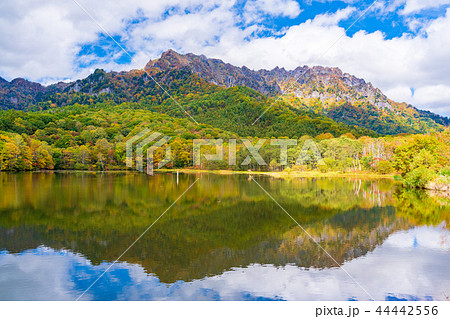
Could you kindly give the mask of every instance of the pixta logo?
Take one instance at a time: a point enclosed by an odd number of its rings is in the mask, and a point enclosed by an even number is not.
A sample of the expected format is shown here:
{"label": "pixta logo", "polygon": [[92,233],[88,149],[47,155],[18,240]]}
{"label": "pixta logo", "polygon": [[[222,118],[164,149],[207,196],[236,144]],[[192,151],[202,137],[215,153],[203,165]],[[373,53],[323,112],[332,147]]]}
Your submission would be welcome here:
{"label": "pixta logo", "polygon": [[[278,163],[283,166],[288,166],[288,147],[297,147],[298,140],[294,139],[260,139],[253,141],[246,139],[239,140],[242,145],[238,148],[243,152],[248,154],[242,162],[237,163],[237,149],[238,139],[232,139],[226,140],[220,139],[192,139],[192,163],[193,167],[197,167],[201,166],[202,158],[209,162],[224,160],[224,146],[227,145],[228,163],[229,167],[242,166],[248,166],[251,162],[255,162],[260,166],[266,166],[268,165],[260,153],[264,146],[279,147],[278,159]],[[147,161],[146,173],[153,176],[154,160],[154,154],[157,149],[162,147],[167,144],[164,148],[165,152],[165,158],[161,160],[158,156],[156,168],[160,169],[173,160],[172,159],[171,147],[168,144],[171,138],[158,132],[152,132],[146,128],[129,139],[126,143],[126,166],[133,169],[133,149],[135,145],[135,155],[136,170],[144,173],[144,149],[146,149]],[[319,164],[323,161],[319,149],[313,140],[310,139],[303,142],[302,147],[296,151],[295,161],[290,160],[291,164],[302,165],[313,162]],[[209,148],[209,153],[202,152],[203,148]],[[216,152],[211,152],[213,148]]]}
{"label": "pixta logo", "polygon": [[[142,172],[144,171],[144,159],[143,161],[144,153],[144,148],[153,143],[152,145],[147,148],[147,164],[146,173],[149,175],[153,175],[153,171],[154,161],[153,162],[154,152],[168,142],[172,138],[161,133],[157,132],[152,132],[147,129],[142,130],[142,131],[135,135],[126,142],[126,166],[129,168],[133,168],[133,147],[136,143],[136,156],[135,160],[136,166],[136,170]],[[163,167],[171,161],[171,149],[169,145],[165,149],[165,158],[158,163],[158,169]]]}

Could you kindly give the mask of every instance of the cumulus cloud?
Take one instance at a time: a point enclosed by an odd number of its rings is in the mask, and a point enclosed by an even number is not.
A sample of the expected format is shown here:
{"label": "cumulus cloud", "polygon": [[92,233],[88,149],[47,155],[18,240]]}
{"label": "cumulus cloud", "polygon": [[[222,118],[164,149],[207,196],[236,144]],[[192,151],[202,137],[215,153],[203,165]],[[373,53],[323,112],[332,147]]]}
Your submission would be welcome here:
{"label": "cumulus cloud", "polygon": [[291,18],[295,18],[300,14],[301,10],[299,5],[296,1],[288,0],[251,0],[246,3],[244,7],[244,11],[246,18],[247,22],[261,21],[266,13],[273,16],[282,16]]}
{"label": "cumulus cloud", "polygon": [[[99,24],[117,39],[133,56],[136,63],[123,64],[118,61],[124,54],[111,40],[107,45],[106,54],[99,56],[94,51],[79,55],[84,46],[97,43],[105,36],[100,28],[73,2],[50,0],[31,2],[24,0],[8,0],[0,2],[0,56],[0,76],[7,78],[22,77],[43,82],[84,77],[98,67],[108,70],[127,70],[133,68],[141,68],[151,59],[158,57],[161,52],[171,48],[183,53],[204,54],[209,57],[220,58],[230,63],[255,69],[279,67],[294,68],[300,65],[317,64],[340,67],[344,71],[365,79],[386,92],[390,98],[443,114],[450,115],[450,101],[448,94],[450,83],[450,10],[435,20],[423,20],[408,16],[411,28],[420,31],[415,34],[404,34],[394,38],[387,39],[382,31],[368,32],[360,31],[351,36],[344,35],[345,29],[339,25],[343,21],[351,21],[357,17],[359,12],[354,1],[347,1],[349,7],[330,13],[320,14],[312,19],[284,28],[275,35],[272,26],[264,23],[271,17],[294,18],[302,15],[302,9],[295,0],[281,0],[247,1],[243,6],[236,0],[168,0],[113,2],[105,0],[90,1],[78,0],[92,15]],[[395,11],[404,15],[444,5],[450,0],[425,1],[407,0],[397,0],[393,2],[380,2],[376,10]],[[341,40],[328,50],[337,39]]]}
{"label": "cumulus cloud", "polygon": [[[136,27],[135,21],[141,19],[148,22],[157,23],[167,19],[175,23],[171,26],[166,25],[154,31],[169,39],[173,34],[163,32],[169,29],[183,31],[182,25],[197,25],[198,31],[203,27],[210,27],[214,22],[202,20],[203,15],[212,15],[229,11],[234,1],[168,0],[142,1],[136,0],[113,2],[105,0],[89,1],[77,0],[94,17],[95,23],[72,1],[47,0],[31,2],[24,0],[7,0],[0,3],[0,27],[2,31],[0,35],[0,75],[9,79],[16,77],[25,77],[29,79],[41,81],[49,77],[56,78],[75,78],[89,73],[90,69],[80,69],[78,65],[80,61],[79,53],[83,45],[97,42],[103,32],[99,25],[116,37],[120,37],[125,48],[131,51],[140,43],[147,46],[146,52],[161,52],[164,46],[174,46],[172,41],[161,41],[149,45],[147,35],[137,32],[133,34],[143,38],[131,38],[129,32]],[[114,62],[112,56],[121,50],[116,47],[116,51],[112,52],[103,59],[97,59],[93,54],[90,58],[97,61],[96,67],[104,67],[108,69],[119,69],[137,67],[136,65],[123,66]],[[212,36],[217,27],[203,32],[193,32],[191,38],[200,39],[194,44],[203,45],[205,37]],[[228,20],[229,26],[234,23],[230,12],[219,19],[223,22]],[[184,21],[177,21],[177,17],[185,17]],[[146,23],[143,23],[141,29],[145,30]],[[148,48],[158,46],[154,51]],[[90,57],[81,57],[86,60]],[[205,22],[211,22],[207,26]]]}
{"label": "cumulus cloud", "polygon": [[422,11],[426,9],[438,8],[439,7],[448,4],[450,4],[450,0],[404,0],[399,2],[405,5],[401,13],[405,15],[413,13]]}

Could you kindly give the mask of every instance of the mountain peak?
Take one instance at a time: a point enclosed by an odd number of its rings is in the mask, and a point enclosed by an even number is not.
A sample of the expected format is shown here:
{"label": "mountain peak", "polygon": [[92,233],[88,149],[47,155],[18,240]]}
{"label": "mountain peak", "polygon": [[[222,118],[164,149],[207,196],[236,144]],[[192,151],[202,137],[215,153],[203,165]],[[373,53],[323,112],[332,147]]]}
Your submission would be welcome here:
{"label": "mountain peak", "polygon": [[168,49],[168,50],[162,53],[161,56],[161,57],[174,56],[181,56],[181,55],[172,49]]}
{"label": "mountain peak", "polygon": [[41,90],[43,87],[41,84],[34,82],[29,81],[23,78],[15,78],[17,79],[13,79],[10,83],[11,86],[23,89],[25,90],[37,92]]}
{"label": "mountain peak", "polygon": [[169,49],[161,54],[160,58],[154,60],[150,60],[147,64],[144,69],[147,71],[152,71],[150,70],[156,69],[160,71],[165,71],[169,69],[181,68],[189,65],[189,59],[186,55],[182,55],[171,49]]}
{"label": "mountain peak", "polygon": [[202,55],[196,55],[191,53],[183,55],[171,50],[162,53],[161,58],[150,61],[145,67],[145,71],[152,73],[182,68],[187,68],[193,73],[213,84],[226,87],[241,86],[247,86],[264,94],[273,95],[282,92],[276,83],[269,83],[258,73],[246,67],[237,67],[218,59],[210,59]]}

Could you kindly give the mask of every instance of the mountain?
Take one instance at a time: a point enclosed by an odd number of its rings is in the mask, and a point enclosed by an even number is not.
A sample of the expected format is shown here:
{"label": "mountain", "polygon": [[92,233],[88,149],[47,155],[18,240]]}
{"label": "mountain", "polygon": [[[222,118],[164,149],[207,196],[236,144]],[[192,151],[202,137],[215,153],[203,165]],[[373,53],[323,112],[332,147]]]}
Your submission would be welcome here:
{"label": "mountain", "polygon": [[333,68],[318,66],[311,67],[305,66],[290,70],[278,67],[271,70],[263,70],[253,71],[244,66],[240,68],[216,59],[209,59],[202,55],[198,56],[193,54],[182,55],[170,50],[162,54],[161,58],[150,62],[146,65],[145,70],[151,72],[158,70],[166,71],[178,68],[187,68],[202,78],[211,83],[227,87],[231,87],[240,85],[249,87],[265,95],[274,96],[286,92],[283,96],[284,100],[295,107],[322,114],[337,121],[350,125],[355,125],[376,131],[381,134],[416,133],[437,130],[442,126],[450,126],[450,118],[440,116],[427,111],[422,111],[405,103],[398,103],[390,99],[379,89],[375,88],[364,80],[343,72],[338,68]]}
{"label": "mountain", "polygon": [[[357,127],[382,134],[417,133],[439,130],[444,126],[450,125],[450,119],[425,111],[421,111],[408,104],[392,101],[370,83],[335,68],[317,66],[311,67],[305,66],[290,70],[279,68],[255,71],[245,67],[237,67],[217,59],[209,59],[203,55],[179,54],[171,49],[162,54],[160,58],[150,61],[143,70],[134,70],[127,72],[106,72],[97,70],[86,78],[69,83],[61,83],[45,86],[22,79],[16,79],[9,82],[0,78],[0,109],[24,109],[35,110],[75,104],[115,103],[134,102],[146,105],[152,110],[178,117],[185,116],[184,111],[164,92],[169,92],[172,97],[186,109],[211,125],[226,121],[218,118],[229,115],[231,106],[226,103],[220,106],[223,110],[218,111],[217,105],[206,108],[199,106],[199,101],[205,105],[223,94],[227,96],[227,101],[235,100],[246,101],[239,111],[249,108],[247,121],[230,122],[222,129],[230,129],[231,125],[249,126],[265,110],[276,101],[280,93],[287,91],[277,103],[279,112],[283,112],[288,119],[294,115],[304,119],[304,124],[316,126],[310,133],[327,130],[330,125],[341,128],[333,130],[335,135],[343,131],[352,132]],[[330,122],[322,130],[308,120],[314,119]],[[260,119],[262,125],[272,125],[272,121],[267,118],[271,111]],[[245,86],[251,90],[229,90],[237,86]],[[255,133],[251,128],[238,133],[250,132]],[[151,77],[158,81],[160,86],[155,83]],[[241,97],[228,98],[237,94]],[[255,95],[252,90],[260,93]],[[277,125],[283,124],[277,120]]]}
{"label": "mountain", "polygon": [[17,78],[9,82],[0,77],[0,109],[24,109],[29,106],[44,100],[51,94],[63,91],[65,87],[69,85],[69,84],[62,82],[48,86],[44,86],[38,83],[32,82],[22,78]]}
{"label": "mountain", "polygon": [[[171,94],[173,100],[143,71],[120,73],[111,72],[107,73],[101,70],[97,70],[87,78],[67,85],[62,92],[49,95],[51,101],[39,102],[27,110],[42,110],[54,113],[53,109],[59,105],[61,109],[68,109],[68,106],[77,104],[92,105],[99,109],[103,109],[110,113],[115,113],[109,105],[122,105],[126,108],[137,108],[172,116],[167,120],[174,124],[178,118],[185,120],[187,116],[180,106],[184,107],[199,123],[208,124],[213,128],[225,130],[234,133],[239,136],[276,137],[281,136],[296,138],[306,135],[315,136],[325,132],[338,136],[349,132],[358,137],[363,135],[376,136],[374,131],[339,123],[325,116],[294,108],[282,101],[276,102],[259,122],[252,126],[253,121],[268,108],[271,102],[270,98],[249,88],[241,86],[226,89],[209,83],[186,69],[174,69],[169,71],[159,72],[153,75],[163,88]],[[36,112],[14,113],[10,112],[3,114],[0,118],[0,130],[33,134],[36,130],[45,126],[41,119],[30,118],[27,114],[31,115]],[[115,106],[113,110],[120,110],[119,106]]]}
{"label": "mountain", "polygon": [[[323,115],[295,108],[283,101],[278,101],[272,105],[273,100],[258,92],[244,86],[237,86],[217,91],[207,95],[203,95],[188,101],[183,98],[179,100],[186,105],[189,112],[199,123],[205,123],[224,130],[236,133],[240,136],[269,137],[280,137],[299,138],[304,135],[315,136],[325,133],[330,133],[334,136],[340,136],[346,133],[351,133],[357,137],[364,136],[377,136],[376,132],[368,129],[337,122]],[[182,115],[178,105],[169,100],[161,106],[164,110],[148,107],[152,110],[178,117]],[[264,116],[255,122],[254,121],[264,113]]]}
{"label": "mountain", "polygon": [[259,92],[265,95],[275,95],[281,93],[281,89],[275,81],[268,79],[262,75],[245,67],[240,68],[224,62],[218,59],[209,59],[202,55],[198,56],[190,53],[185,55],[181,55],[172,50],[168,50],[162,54],[161,58],[156,60],[150,61],[143,69],[152,74],[158,71],[167,71],[178,68],[187,68],[200,77],[213,84],[227,87],[242,86],[246,86]]}

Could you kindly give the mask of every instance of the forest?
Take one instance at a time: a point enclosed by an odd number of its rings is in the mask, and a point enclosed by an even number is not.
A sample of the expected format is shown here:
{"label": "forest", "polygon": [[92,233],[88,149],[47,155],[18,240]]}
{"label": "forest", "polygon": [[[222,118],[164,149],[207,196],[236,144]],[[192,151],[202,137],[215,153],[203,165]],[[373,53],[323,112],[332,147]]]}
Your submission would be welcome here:
{"label": "forest", "polygon": [[[349,131],[332,123],[319,123],[315,130],[308,122],[317,120],[311,118],[295,119],[302,116],[293,111],[288,115],[275,106],[259,125],[252,126],[247,122],[250,114],[245,114],[246,104],[245,96],[238,94],[246,88],[233,88],[232,92],[224,90],[202,101],[198,99],[190,108],[201,123],[212,123],[216,125],[196,124],[185,118],[167,115],[139,103],[123,103],[118,105],[107,103],[98,103],[94,105],[75,105],[35,111],[0,111],[0,171],[62,170],[126,170],[126,141],[145,128],[172,137],[168,143],[157,150],[154,156],[154,166],[164,158],[166,146],[171,146],[172,160],[165,168],[227,169],[238,171],[248,170],[291,173],[313,171],[322,173],[335,172],[350,174],[375,174],[393,176],[409,187],[444,189],[450,184],[450,130],[425,134],[401,134],[394,136],[380,136],[370,131],[357,130]],[[221,161],[206,161],[204,156],[200,165],[193,167],[193,139],[223,139],[225,155]],[[265,140],[259,152],[266,165],[258,165],[254,159],[246,164],[245,160],[250,153],[242,142],[245,138],[255,145],[261,138]],[[280,146],[269,144],[271,138],[296,140],[296,144],[287,148],[287,163],[280,161]],[[237,138],[236,163],[229,166],[228,142]],[[215,107],[215,103],[226,103],[227,107]],[[206,151],[214,152],[212,147]]]}

